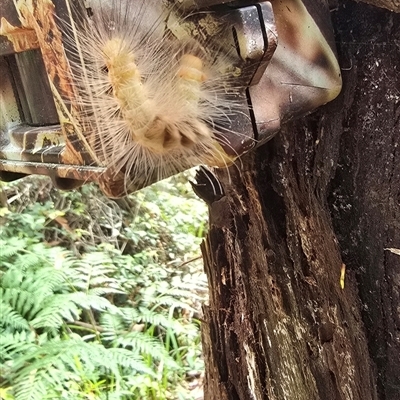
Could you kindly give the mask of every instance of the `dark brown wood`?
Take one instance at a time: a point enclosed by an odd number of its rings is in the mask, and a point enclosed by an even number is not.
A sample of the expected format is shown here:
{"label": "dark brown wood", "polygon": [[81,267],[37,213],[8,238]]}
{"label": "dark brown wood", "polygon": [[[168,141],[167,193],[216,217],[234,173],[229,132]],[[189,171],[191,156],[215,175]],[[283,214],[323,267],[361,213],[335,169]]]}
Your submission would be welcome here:
{"label": "dark brown wood", "polygon": [[360,1],[371,4],[375,6],[385,8],[391,11],[398,12],[400,12],[400,0],[358,0],[356,1]]}
{"label": "dark brown wood", "polygon": [[[400,245],[400,16],[371,6],[347,2],[333,14],[344,78],[344,89],[339,98],[312,115],[287,125],[271,142],[244,158],[241,165],[218,173],[226,191],[226,196],[210,205],[210,232],[202,248],[210,287],[210,304],[204,307],[203,342],[206,365],[205,400],[273,399],[280,400],[339,400],[400,399],[400,257],[384,249]],[[342,263],[346,265],[345,288],[339,287]]]}

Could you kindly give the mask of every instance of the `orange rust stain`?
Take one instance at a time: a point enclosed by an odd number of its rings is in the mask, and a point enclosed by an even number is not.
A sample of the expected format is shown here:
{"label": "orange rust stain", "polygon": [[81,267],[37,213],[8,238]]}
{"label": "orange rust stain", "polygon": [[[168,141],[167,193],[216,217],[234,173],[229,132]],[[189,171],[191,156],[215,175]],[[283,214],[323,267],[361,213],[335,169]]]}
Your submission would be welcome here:
{"label": "orange rust stain", "polygon": [[17,53],[38,48],[39,46],[38,40],[35,31],[31,29],[24,28],[14,26],[7,21],[3,16],[0,21],[0,35],[6,36],[7,38],[12,44],[14,51]]}

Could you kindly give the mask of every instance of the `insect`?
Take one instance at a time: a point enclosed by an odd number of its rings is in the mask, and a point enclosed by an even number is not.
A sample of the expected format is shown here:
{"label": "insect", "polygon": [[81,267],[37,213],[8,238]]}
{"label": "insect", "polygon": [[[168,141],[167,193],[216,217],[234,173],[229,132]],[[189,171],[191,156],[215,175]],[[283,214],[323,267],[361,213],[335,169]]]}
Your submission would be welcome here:
{"label": "insect", "polygon": [[[329,13],[321,0],[250,1],[245,3],[216,0],[197,0],[193,2],[173,0],[4,0],[0,29],[0,67],[2,96],[0,102],[2,113],[0,120],[0,179],[12,179],[31,174],[49,174],[58,188],[72,189],[88,181],[96,181],[109,197],[120,197],[173,174],[197,165],[224,167],[231,165],[238,157],[275,136],[284,121],[305,114],[336,97],[341,87],[340,69],[333,49]],[[316,13],[315,1],[321,4],[321,10]]]}
{"label": "insect", "polygon": [[[126,192],[131,187],[140,187],[195,165],[228,166],[234,159],[234,153],[230,157],[223,149],[223,145],[229,147],[229,141],[222,138],[221,133],[226,132],[239,135],[232,127],[231,118],[234,114],[240,113],[243,106],[237,99],[240,92],[246,88],[234,84],[233,75],[236,71],[228,55],[232,48],[216,61],[210,51],[210,43],[199,35],[192,36],[181,27],[185,24],[181,20],[169,21],[171,9],[160,9],[160,1],[141,0],[133,3],[124,1],[92,2],[91,13],[80,26],[64,24],[64,33],[76,96],[73,100],[78,106],[89,145],[100,161],[114,176],[123,173]],[[216,34],[227,28],[222,25],[214,28]]]}

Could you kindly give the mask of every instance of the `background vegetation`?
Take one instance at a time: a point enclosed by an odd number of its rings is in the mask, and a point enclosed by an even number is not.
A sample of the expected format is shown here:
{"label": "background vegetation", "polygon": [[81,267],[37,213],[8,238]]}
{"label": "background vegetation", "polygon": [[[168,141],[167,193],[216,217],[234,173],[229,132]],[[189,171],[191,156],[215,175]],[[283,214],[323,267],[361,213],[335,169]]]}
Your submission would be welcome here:
{"label": "background vegetation", "polygon": [[178,176],[153,186],[121,200],[109,200],[93,185],[86,185],[76,192],[61,192],[53,189],[47,178],[32,177],[3,186],[3,206],[0,213],[0,398],[21,400],[30,399],[188,399],[202,398],[193,388],[200,387],[203,368],[199,331],[199,306],[206,297],[207,285],[200,257],[199,244],[204,234],[207,218],[206,206],[193,195],[185,177]]}

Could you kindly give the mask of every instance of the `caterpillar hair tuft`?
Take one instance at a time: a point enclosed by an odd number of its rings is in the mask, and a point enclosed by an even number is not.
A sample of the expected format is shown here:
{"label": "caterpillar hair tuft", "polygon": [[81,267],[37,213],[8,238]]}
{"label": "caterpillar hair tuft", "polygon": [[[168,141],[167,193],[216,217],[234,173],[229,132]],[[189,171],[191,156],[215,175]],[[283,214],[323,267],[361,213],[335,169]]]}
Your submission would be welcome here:
{"label": "caterpillar hair tuft", "polygon": [[[216,48],[216,43],[210,43],[200,31],[193,34],[193,25],[186,21],[177,8],[156,0],[118,1],[91,0],[89,14],[81,21],[64,24],[64,35],[72,72],[72,78],[81,115],[86,139],[97,158],[114,176],[123,173],[126,191],[145,185],[196,165],[227,166],[235,159],[234,151],[226,151],[230,146],[227,133],[237,135],[232,120],[246,105],[238,98],[245,88],[235,85],[236,70],[231,55],[237,49],[221,44]],[[225,26],[222,21],[219,26],[214,26],[214,32],[223,38]],[[223,49],[224,57],[215,57]]]}

